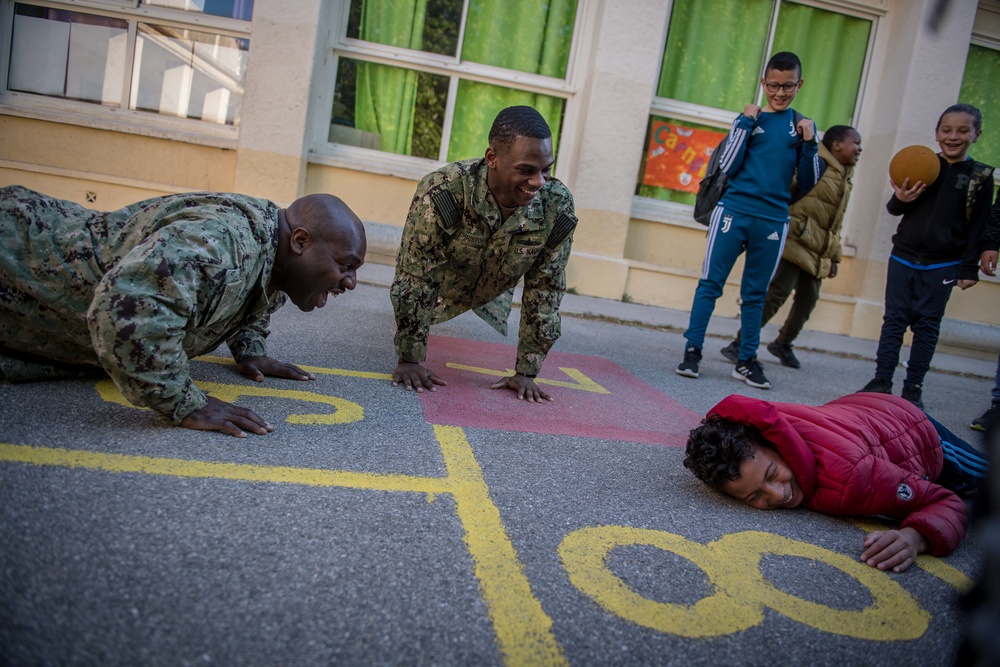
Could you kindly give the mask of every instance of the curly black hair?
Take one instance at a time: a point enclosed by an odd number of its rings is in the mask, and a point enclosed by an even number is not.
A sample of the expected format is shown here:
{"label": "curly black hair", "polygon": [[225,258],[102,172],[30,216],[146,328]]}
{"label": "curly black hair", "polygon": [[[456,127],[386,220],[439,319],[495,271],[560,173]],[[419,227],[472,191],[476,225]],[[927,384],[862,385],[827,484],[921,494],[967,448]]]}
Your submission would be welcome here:
{"label": "curly black hair", "polygon": [[740,467],[742,463],[752,457],[759,446],[771,446],[754,427],[730,421],[711,414],[697,427],[690,432],[686,448],[686,455],[683,464],[701,480],[714,489],[722,490],[725,484],[740,479]]}
{"label": "curly black hair", "polygon": [[837,141],[846,141],[851,133],[857,133],[856,129],[850,126],[842,125],[833,125],[826,130],[823,137],[822,142],[828,150],[832,150],[833,143]]}

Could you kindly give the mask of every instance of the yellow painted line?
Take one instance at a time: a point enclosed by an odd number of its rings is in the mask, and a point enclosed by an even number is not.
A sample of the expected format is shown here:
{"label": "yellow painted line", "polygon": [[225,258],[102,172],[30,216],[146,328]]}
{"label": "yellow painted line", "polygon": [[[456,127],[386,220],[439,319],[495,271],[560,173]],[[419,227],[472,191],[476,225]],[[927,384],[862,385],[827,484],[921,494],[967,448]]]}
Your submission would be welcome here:
{"label": "yellow painted line", "polygon": [[126,455],[56,448],[37,447],[0,443],[0,461],[103,471],[117,473],[138,473],[189,478],[209,478],[268,483],[288,483],[320,487],[340,487],[384,491],[404,491],[434,494],[452,492],[449,479],[390,474],[379,474],[274,466],[267,466]]}
{"label": "yellow painted line", "polygon": [[[314,374],[333,375],[368,379],[391,380],[392,374],[361,371],[310,366],[302,365],[297,366],[306,371]],[[235,365],[235,361],[230,358],[207,355],[202,355],[193,360],[225,365]]]}
{"label": "yellow painted line", "polygon": [[[961,592],[966,592],[972,588],[975,582],[961,571],[937,557],[921,554],[915,560],[914,564],[930,574],[940,579]],[[849,521],[866,533],[888,530],[892,527],[876,521],[867,519],[853,519]]]}
{"label": "yellow painted line", "polygon": [[135,473],[192,478],[210,478],[252,482],[287,483],[323,487],[342,487],[370,490],[426,493],[430,503],[437,494],[447,493],[453,496],[457,513],[465,533],[463,538],[473,559],[474,568],[505,664],[511,667],[523,665],[560,666],[568,664],[552,632],[552,622],[533,593],[513,545],[507,534],[499,511],[491,498],[480,467],[461,427],[434,426],[434,430],[444,458],[447,475],[441,478],[211,462],[114,454],[0,443],[0,461],[121,473]]}
{"label": "yellow painted line", "polygon": [[[311,414],[291,414],[285,419],[289,423],[320,425],[333,425],[350,423],[360,421],[364,418],[364,410],[362,406],[354,402],[334,396],[299,390],[282,389],[260,384],[242,385],[217,383],[197,381],[197,386],[211,396],[229,403],[235,403],[240,396],[251,396],[288,399],[301,402],[322,404],[334,407],[334,412]],[[145,409],[134,405],[127,400],[111,379],[97,381],[95,388],[103,400],[130,408]]]}
{"label": "yellow painted line", "polygon": [[[598,383],[594,381],[577,369],[564,367],[558,368],[575,381],[569,382],[536,377],[535,383],[603,394],[610,394],[610,392]],[[446,366],[450,368],[472,372],[495,377],[506,377],[514,374],[514,369],[496,370],[448,362]]]}
{"label": "yellow painted line", "polygon": [[964,593],[969,591],[976,584],[973,580],[955,567],[949,565],[939,558],[923,554],[916,558],[915,565],[948,584],[960,592]]}
{"label": "yellow painted line", "polygon": [[457,512],[465,530],[464,538],[474,562],[474,568],[497,636],[504,662],[511,667],[525,665],[568,665],[552,632],[552,622],[533,593],[513,545],[508,536],[498,509],[491,499],[482,472],[462,429],[458,427],[435,425],[434,431],[444,456],[448,478],[454,482],[453,491]]}

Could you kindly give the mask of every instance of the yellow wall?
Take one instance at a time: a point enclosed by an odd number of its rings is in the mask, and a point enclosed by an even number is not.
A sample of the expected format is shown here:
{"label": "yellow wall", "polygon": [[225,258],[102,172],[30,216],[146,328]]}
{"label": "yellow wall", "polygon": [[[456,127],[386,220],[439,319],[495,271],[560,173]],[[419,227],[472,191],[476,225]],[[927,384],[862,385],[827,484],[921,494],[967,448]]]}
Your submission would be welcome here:
{"label": "yellow wall", "polygon": [[344,200],[362,220],[402,227],[405,222],[407,213],[417,185],[416,180],[374,174],[315,164],[310,164],[307,171],[305,189],[306,193],[326,192],[337,196]]}
{"label": "yellow wall", "polygon": [[[19,184],[96,208],[109,210],[149,197],[175,192],[201,190],[232,191],[236,151],[200,146],[176,141],[19,117],[0,115],[0,184]],[[93,192],[94,200],[87,202],[86,195]]]}

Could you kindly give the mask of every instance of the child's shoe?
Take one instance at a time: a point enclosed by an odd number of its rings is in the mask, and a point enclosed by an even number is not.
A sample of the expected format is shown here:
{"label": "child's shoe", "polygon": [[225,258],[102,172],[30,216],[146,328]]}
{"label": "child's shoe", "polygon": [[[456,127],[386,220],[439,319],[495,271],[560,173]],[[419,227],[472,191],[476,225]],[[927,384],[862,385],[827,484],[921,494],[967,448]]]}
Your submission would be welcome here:
{"label": "child's shoe", "polygon": [[699,364],[702,358],[701,348],[690,345],[685,348],[684,359],[678,366],[675,372],[679,375],[686,377],[695,378],[699,378]]}
{"label": "child's shoe", "polygon": [[989,408],[982,415],[971,422],[970,427],[975,430],[984,432],[989,430],[1000,418],[1000,402],[993,402]]}
{"label": "child's shoe", "polygon": [[732,373],[732,377],[745,381],[749,385],[756,388],[765,389],[770,389],[771,385],[765,376],[761,364],[758,362],[756,356],[746,361],[739,361]]}
{"label": "child's shoe", "polygon": [[780,360],[780,363],[784,366],[796,369],[800,368],[801,365],[794,353],[791,345],[779,343],[775,341],[767,345],[767,350],[773,355]]}
{"label": "child's shoe", "polygon": [[738,341],[734,340],[727,346],[721,349],[721,354],[728,360],[735,364],[739,362],[739,346]]}
{"label": "child's shoe", "polygon": [[892,380],[888,381],[875,377],[864,386],[859,392],[877,393],[892,394]]}
{"label": "child's shoe", "polygon": [[922,410],[924,409],[922,401],[922,389],[920,385],[904,384],[901,394],[902,398],[910,402]]}

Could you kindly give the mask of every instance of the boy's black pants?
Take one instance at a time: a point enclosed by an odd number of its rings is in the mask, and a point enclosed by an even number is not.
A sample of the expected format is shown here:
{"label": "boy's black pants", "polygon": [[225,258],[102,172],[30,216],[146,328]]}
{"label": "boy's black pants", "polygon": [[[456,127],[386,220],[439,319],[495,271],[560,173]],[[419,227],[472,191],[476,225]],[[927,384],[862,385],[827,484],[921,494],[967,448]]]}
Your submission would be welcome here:
{"label": "boy's black pants", "polygon": [[958,265],[926,270],[915,269],[889,258],[885,295],[885,310],[876,359],[877,364],[875,376],[880,379],[891,382],[897,365],[905,331],[909,327],[913,334],[912,344],[905,381],[907,385],[921,386],[930,366],[939,336],[940,324],[952,290],[956,283],[959,269]]}

